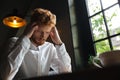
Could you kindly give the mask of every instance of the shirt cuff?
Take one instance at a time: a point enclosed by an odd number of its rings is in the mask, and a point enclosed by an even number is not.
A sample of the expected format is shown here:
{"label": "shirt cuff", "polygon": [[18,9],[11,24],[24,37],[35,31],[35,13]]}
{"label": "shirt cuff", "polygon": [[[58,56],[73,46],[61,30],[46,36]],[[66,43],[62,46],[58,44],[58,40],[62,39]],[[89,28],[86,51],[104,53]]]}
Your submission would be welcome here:
{"label": "shirt cuff", "polygon": [[67,53],[65,46],[65,44],[63,43],[60,45],[55,45],[56,48],[58,52],[62,54],[63,55],[65,55],[66,51]]}

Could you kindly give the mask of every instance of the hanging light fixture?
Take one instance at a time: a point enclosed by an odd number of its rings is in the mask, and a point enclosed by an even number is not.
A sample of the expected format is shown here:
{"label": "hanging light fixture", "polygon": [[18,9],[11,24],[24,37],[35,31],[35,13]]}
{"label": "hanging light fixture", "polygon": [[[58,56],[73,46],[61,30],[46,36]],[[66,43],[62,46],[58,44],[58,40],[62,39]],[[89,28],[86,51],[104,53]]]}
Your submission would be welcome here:
{"label": "hanging light fixture", "polygon": [[16,9],[15,9],[12,14],[8,14],[7,16],[3,18],[3,23],[7,26],[14,28],[18,28],[22,27],[26,25],[26,20],[19,15],[18,14]]}

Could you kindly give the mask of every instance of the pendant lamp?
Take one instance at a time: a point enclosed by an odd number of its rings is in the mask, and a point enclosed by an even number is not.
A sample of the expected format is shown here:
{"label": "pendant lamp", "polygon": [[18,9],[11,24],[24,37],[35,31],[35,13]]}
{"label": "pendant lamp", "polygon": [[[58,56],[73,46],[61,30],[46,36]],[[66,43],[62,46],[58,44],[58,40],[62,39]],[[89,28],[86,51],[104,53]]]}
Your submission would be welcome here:
{"label": "pendant lamp", "polygon": [[9,27],[15,28],[19,28],[25,26],[27,22],[26,21],[23,17],[19,15],[17,10],[15,9],[14,9],[12,14],[9,14],[3,18],[3,24]]}

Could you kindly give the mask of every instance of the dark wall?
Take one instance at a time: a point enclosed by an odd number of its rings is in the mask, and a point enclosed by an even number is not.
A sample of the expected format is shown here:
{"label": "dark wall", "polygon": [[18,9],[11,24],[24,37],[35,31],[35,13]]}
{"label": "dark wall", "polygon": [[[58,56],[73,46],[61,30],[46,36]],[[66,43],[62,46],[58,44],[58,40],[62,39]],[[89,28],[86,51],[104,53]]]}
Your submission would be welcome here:
{"label": "dark wall", "polygon": [[79,45],[80,55],[82,62],[83,68],[88,68],[89,66],[88,62],[90,55],[95,55],[95,51],[94,48],[92,35],[90,26],[89,21],[88,15],[87,11],[86,2],[85,0],[76,0],[74,1],[75,3],[75,9],[77,24],[75,25],[77,25],[79,36],[78,34],[79,41]]}
{"label": "dark wall", "polygon": [[[15,8],[21,11],[18,11],[25,15],[27,16],[25,17],[29,17],[29,12],[33,9],[39,7],[51,10],[51,13],[52,11],[55,15],[56,13],[57,19],[57,25],[56,25],[60,34],[61,37],[66,46],[67,50],[70,55],[72,59],[73,70],[74,68],[74,54],[73,47],[72,36],[70,22],[69,14],[68,1],[66,0],[59,0],[61,1],[55,0],[28,0],[30,1],[24,0],[26,1],[19,0],[23,2],[21,3],[22,2],[18,3],[16,0],[12,0],[15,2],[12,3],[11,1],[10,4],[11,2],[12,7],[10,9],[13,9]],[[9,38],[16,35],[18,29],[16,29],[10,28],[2,24],[2,17],[1,20],[1,25],[2,27],[0,29],[0,47],[1,51],[0,53],[2,57],[3,53],[2,50],[4,50],[4,45]],[[3,12],[0,14],[4,15],[2,14],[6,15],[8,12],[3,13]],[[4,7],[6,7],[6,5],[4,2],[5,5],[1,5]],[[5,9],[9,10],[9,9],[8,7],[8,9],[6,8]],[[16,5],[12,5],[14,3]],[[28,3],[28,4],[25,3],[29,2]],[[6,1],[7,3],[7,0]],[[25,14],[26,13],[28,14]]]}

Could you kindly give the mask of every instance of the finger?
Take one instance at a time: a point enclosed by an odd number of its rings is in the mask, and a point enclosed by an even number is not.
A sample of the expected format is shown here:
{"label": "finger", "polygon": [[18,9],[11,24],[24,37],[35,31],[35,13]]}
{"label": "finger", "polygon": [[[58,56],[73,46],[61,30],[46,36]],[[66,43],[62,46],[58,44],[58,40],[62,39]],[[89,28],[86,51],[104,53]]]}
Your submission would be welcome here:
{"label": "finger", "polygon": [[38,24],[35,23],[27,25],[24,31],[23,35],[25,35],[29,37],[30,38],[35,30],[37,29],[37,25]]}
{"label": "finger", "polygon": [[32,22],[31,28],[34,28],[37,24],[35,21],[33,24]]}

